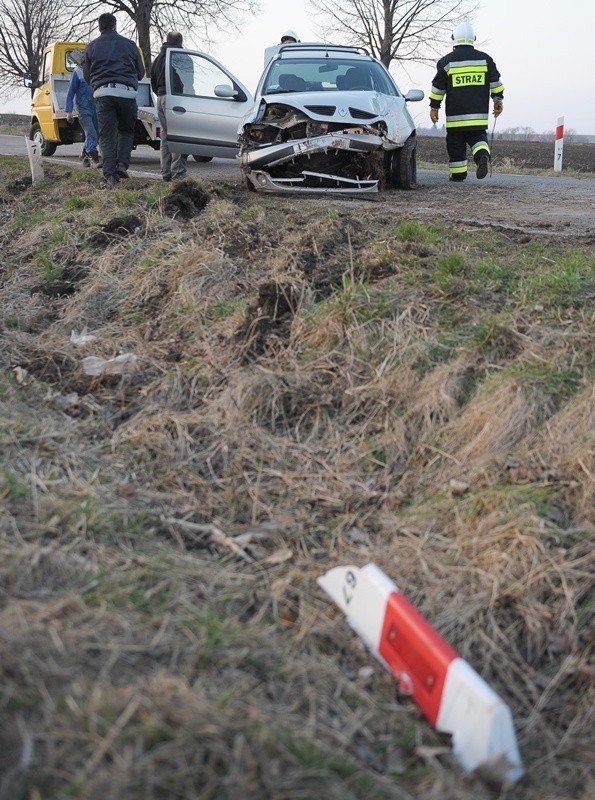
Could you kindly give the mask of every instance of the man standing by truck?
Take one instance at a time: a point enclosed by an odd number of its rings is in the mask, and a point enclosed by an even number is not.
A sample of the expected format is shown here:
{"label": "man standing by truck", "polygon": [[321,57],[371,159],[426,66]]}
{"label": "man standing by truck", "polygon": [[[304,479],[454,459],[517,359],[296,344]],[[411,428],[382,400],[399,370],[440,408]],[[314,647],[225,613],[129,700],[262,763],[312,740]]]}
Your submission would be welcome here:
{"label": "man standing by truck", "polygon": [[120,178],[127,178],[137,115],[137,96],[138,82],[144,75],[144,68],[136,43],[116,33],[117,21],[113,14],[105,13],[98,17],[100,36],[87,45],[83,69],[84,77],[93,87],[99,125],[99,139],[103,162],[103,174],[105,183],[111,187],[117,186]]}
{"label": "man standing by truck", "polygon": [[67,121],[69,125],[73,123],[73,111],[76,104],[79,124],[85,135],[82,156],[83,165],[89,167],[92,163],[99,167],[101,163],[97,148],[98,144],[98,123],[95,102],[92,88],[84,78],[81,66],[84,60],[84,51],[75,48],[70,54],[70,60],[76,65],[71,76],[66,96],[65,109],[67,116]]}

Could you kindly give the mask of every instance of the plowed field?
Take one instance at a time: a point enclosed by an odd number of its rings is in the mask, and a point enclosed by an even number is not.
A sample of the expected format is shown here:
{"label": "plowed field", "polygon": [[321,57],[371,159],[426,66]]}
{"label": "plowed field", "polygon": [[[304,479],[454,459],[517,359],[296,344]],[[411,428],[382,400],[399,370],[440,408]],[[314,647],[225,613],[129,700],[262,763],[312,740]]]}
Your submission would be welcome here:
{"label": "plowed field", "polygon": [[[506,167],[538,169],[552,169],[554,162],[554,142],[536,142],[495,139],[492,146],[493,163],[494,167]],[[595,172],[595,144],[565,144],[563,152],[563,165],[564,169],[586,172]],[[447,159],[445,141],[443,137],[426,137],[420,136],[418,140],[418,157],[421,162],[440,163],[445,163]]]}

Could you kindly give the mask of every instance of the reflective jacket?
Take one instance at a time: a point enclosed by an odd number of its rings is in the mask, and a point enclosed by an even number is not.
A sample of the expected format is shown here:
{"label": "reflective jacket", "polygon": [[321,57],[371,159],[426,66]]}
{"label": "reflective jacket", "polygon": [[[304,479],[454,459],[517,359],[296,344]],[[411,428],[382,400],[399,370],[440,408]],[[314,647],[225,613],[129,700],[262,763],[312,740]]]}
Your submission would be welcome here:
{"label": "reflective jacket", "polygon": [[503,98],[504,87],[500,79],[500,74],[493,59],[486,53],[477,50],[471,45],[459,45],[454,47],[452,52],[437,61],[437,71],[432,83],[430,95],[430,106],[438,109],[445,95],[446,129],[473,128],[488,129],[489,98]]}

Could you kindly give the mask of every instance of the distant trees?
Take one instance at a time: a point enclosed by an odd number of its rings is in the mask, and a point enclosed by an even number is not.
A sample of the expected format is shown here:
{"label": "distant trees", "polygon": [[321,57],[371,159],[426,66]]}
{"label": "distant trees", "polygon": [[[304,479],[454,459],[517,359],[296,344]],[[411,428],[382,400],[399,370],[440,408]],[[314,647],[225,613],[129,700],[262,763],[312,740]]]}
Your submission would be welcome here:
{"label": "distant trees", "polygon": [[[532,127],[519,126],[517,127],[511,127],[498,131],[494,131],[494,139],[529,142],[553,142],[555,135],[554,127],[549,131],[538,133]],[[424,137],[444,137],[446,132],[445,127],[417,125],[417,135]],[[564,132],[564,141],[569,144],[574,143],[581,140],[574,128],[567,128]]]}
{"label": "distant trees", "polygon": [[0,0],[0,96],[14,94],[23,87],[23,74],[38,77],[45,48],[55,40],[81,39],[86,40],[97,35],[96,18],[105,11],[125,16],[126,20],[121,32],[136,36],[148,70],[151,64],[151,44],[157,45],[167,30],[178,30],[186,34],[200,28],[206,42],[210,40],[209,29],[228,30],[236,28],[242,16],[255,10],[257,0],[92,0],[84,5],[67,0]]}
{"label": "distant trees", "polygon": [[470,4],[470,0],[344,0],[338,3],[334,0],[311,0],[312,6],[323,14],[324,35],[333,35],[349,44],[364,47],[388,68],[393,60],[427,63],[437,58],[450,40],[450,35],[454,26],[475,11],[476,6]]}
{"label": "distant trees", "polygon": [[524,126],[519,126],[517,127],[510,127],[500,131],[498,135],[503,138],[506,137],[524,141],[535,141],[539,136],[533,128]]}
{"label": "distant trees", "polygon": [[[496,134],[496,138],[512,139],[524,141],[553,141],[555,133],[554,125],[550,131],[545,131],[541,133],[537,133],[533,128],[520,126],[518,127],[510,127],[503,130]],[[577,133],[576,129],[570,128],[565,128],[564,135],[564,139],[568,144],[577,140]]]}
{"label": "distant trees", "polygon": [[70,37],[76,24],[71,15],[65,13],[64,3],[59,0],[0,0],[0,18],[3,22],[0,26],[0,95],[8,96],[23,88],[23,74],[30,74],[36,79],[40,70],[44,49],[54,40]]}

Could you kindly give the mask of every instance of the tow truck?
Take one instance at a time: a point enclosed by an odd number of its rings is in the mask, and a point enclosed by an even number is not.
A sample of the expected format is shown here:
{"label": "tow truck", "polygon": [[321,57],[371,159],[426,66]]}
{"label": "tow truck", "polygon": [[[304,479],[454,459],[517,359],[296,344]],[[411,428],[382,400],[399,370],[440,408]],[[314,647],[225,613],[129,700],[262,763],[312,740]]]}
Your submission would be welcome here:
{"label": "tow truck", "polygon": [[[75,49],[84,50],[87,42],[58,41],[49,45],[44,52],[39,77],[36,81],[31,75],[24,75],[24,86],[34,90],[31,105],[31,116],[29,138],[38,142],[42,155],[47,157],[54,154],[58,146],[71,144],[84,141],[85,136],[74,111],[73,123],[68,123],[65,108],[66,97],[71,76],[76,66],[70,56]],[[160,126],[157,112],[153,100],[149,77],[144,77],[139,82],[137,96],[138,111],[134,136],[133,149],[140,145],[148,145],[157,151],[160,146]]]}

